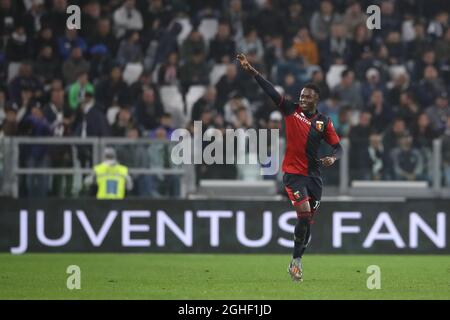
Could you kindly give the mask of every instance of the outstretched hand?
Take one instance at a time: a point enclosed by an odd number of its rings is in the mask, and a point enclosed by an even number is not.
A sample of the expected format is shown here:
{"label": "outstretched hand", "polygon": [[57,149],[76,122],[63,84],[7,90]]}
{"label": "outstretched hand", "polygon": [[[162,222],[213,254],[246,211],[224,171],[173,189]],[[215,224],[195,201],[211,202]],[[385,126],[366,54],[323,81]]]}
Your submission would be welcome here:
{"label": "outstretched hand", "polygon": [[323,166],[324,165],[326,167],[331,166],[336,160],[336,158],[335,157],[331,157],[327,156],[328,157],[321,158],[320,160]]}
{"label": "outstretched hand", "polygon": [[244,54],[240,53],[237,56],[237,60],[239,61],[241,66],[244,70],[253,74],[253,75],[257,75],[258,73],[258,71],[248,62],[247,58]]}

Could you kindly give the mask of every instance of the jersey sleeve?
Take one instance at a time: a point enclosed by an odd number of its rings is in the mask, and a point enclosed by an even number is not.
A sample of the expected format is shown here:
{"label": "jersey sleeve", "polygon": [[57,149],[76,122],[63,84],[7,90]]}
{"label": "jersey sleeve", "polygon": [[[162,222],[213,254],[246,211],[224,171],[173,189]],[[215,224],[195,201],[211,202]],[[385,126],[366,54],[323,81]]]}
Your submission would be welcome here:
{"label": "jersey sleeve", "polygon": [[287,116],[295,112],[297,106],[293,102],[286,99],[278,93],[272,83],[271,83],[260,75],[259,74],[255,76],[255,79],[260,86],[263,90],[274,102],[285,116]]}
{"label": "jersey sleeve", "polygon": [[324,138],[327,143],[332,146],[338,144],[340,141],[340,139],[336,132],[332,122],[330,118],[328,118],[328,120],[326,124]]}

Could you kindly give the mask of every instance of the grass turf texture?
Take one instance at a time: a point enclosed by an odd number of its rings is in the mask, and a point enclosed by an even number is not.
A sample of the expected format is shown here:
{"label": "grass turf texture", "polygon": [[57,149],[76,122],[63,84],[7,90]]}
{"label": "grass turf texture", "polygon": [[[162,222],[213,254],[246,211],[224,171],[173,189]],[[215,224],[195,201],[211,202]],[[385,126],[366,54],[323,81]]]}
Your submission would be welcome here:
{"label": "grass turf texture", "polygon": [[[450,256],[408,255],[401,256],[387,255],[307,255],[304,259],[304,283],[293,282],[287,273],[289,255],[255,255],[251,254],[231,255],[155,254],[28,254],[21,256],[15,256],[8,254],[0,254],[0,299],[291,299],[450,299]],[[81,270],[81,290],[68,290],[65,283],[70,275],[65,272],[69,265],[78,265]],[[366,270],[369,265],[378,265],[381,269],[381,289],[369,290],[366,285],[369,275]]]}

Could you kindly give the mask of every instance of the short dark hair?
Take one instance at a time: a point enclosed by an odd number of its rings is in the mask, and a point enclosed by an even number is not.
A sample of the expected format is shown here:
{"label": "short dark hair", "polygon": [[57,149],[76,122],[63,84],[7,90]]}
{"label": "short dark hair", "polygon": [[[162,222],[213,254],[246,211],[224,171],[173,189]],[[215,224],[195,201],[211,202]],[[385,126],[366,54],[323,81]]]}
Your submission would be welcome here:
{"label": "short dark hair", "polygon": [[313,90],[318,96],[320,99],[320,90],[318,86],[316,84],[312,83],[308,83],[302,88],[307,88]]}

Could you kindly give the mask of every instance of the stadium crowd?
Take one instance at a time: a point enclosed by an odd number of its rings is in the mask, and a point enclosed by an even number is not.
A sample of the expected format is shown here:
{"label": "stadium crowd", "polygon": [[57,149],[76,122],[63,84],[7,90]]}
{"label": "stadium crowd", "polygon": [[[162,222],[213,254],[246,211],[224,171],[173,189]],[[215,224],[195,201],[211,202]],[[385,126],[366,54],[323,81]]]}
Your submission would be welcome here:
{"label": "stadium crowd", "polygon": [[[153,138],[165,140],[176,127],[192,128],[193,121],[201,120],[204,128],[282,128],[282,116],[252,78],[237,67],[235,53],[244,52],[252,64],[283,91],[286,97],[297,100],[302,83],[313,82],[321,89],[320,111],[331,117],[339,135],[351,139],[350,164],[352,179],[371,179],[430,180],[432,140],[442,136],[444,182],[450,186],[450,33],[448,1],[407,0],[403,1],[301,0],[89,0],[81,1],[51,0],[0,0],[0,84],[0,136],[53,136]],[[22,165],[29,167],[65,167],[74,165],[71,147],[48,148],[36,145],[22,153]],[[118,150],[119,160],[130,166],[170,166],[165,149],[138,151]],[[200,166],[197,171],[199,178],[238,178],[240,172],[234,167]],[[381,29],[367,29],[365,9],[372,4],[380,5],[381,12]],[[66,26],[68,4],[78,4],[81,8],[81,29],[69,30]],[[83,166],[91,166],[89,154],[81,149],[77,156]],[[151,194],[152,181],[143,181],[138,194]],[[29,181],[29,190],[39,190],[39,181]]]}

